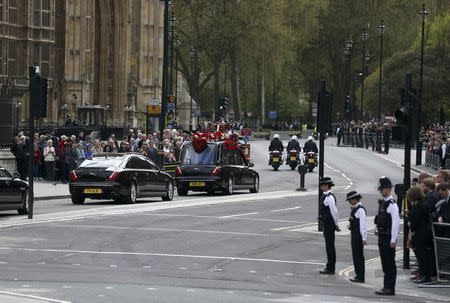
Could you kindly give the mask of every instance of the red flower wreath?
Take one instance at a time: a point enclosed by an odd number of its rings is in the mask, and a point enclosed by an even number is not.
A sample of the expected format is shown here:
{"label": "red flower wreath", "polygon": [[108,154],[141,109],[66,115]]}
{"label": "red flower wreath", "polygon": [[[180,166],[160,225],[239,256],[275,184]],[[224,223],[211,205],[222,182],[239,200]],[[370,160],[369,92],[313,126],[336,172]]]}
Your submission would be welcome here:
{"label": "red flower wreath", "polygon": [[207,147],[207,134],[201,133],[197,133],[193,135],[192,141],[192,145],[196,153],[202,153]]}

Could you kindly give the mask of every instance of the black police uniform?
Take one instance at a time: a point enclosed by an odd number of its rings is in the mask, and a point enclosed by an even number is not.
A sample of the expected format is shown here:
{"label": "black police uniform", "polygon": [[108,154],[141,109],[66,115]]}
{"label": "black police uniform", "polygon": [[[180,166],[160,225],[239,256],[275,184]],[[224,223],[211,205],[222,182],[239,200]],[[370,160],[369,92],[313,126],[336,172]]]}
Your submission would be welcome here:
{"label": "black police uniform", "polygon": [[333,217],[331,212],[330,205],[325,202],[326,199],[334,200],[334,204],[336,205],[336,199],[332,192],[328,191],[323,194],[320,200],[320,207],[321,221],[323,225],[323,233],[325,241],[326,246],[327,262],[325,270],[324,270],[319,273],[326,274],[334,274],[335,272],[336,257],[335,240],[336,223]]}
{"label": "black police uniform", "polygon": [[350,219],[349,218],[350,223],[349,228],[351,232],[351,246],[355,272],[356,276],[352,281],[365,282],[365,269],[364,246],[363,242],[364,240],[362,234],[366,232],[365,230],[361,233],[360,222],[361,218],[356,216],[356,213],[361,209],[364,214],[362,215],[366,216],[366,210],[362,204],[358,203],[355,207],[352,208]]}
{"label": "black police uniform", "polygon": [[[383,289],[376,292],[378,294],[387,295],[385,294],[391,295],[395,294],[395,290],[397,271],[395,260],[395,247],[391,249],[390,244],[392,241],[396,242],[400,220],[399,219],[398,207],[395,198],[389,197],[385,199],[379,200],[379,206],[378,213],[375,218],[375,223],[377,228],[378,244],[384,277],[384,285]],[[393,235],[393,231],[397,234]],[[389,212],[388,208],[392,209]]]}

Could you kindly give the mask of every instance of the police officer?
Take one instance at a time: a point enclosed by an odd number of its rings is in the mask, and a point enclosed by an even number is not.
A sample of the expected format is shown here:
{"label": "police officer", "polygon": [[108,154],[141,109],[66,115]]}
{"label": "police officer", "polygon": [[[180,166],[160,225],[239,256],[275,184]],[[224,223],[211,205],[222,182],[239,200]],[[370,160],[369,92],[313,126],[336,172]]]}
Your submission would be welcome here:
{"label": "police officer", "polygon": [[365,270],[364,247],[367,243],[367,215],[366,210],[360,201],[361,201],[362,196],[355,191],[350,191],[352,192],[347,193],[347,200],[351,205],[351,211],[349,221],[349,229],[351,232],[351,244],[355,273],[355,277],[350,279],[351,282],[360,283],[365,283]]}
{"label": "police officer", "polygon": [[327,259],[327,263],[325,269],[321,270],[320,274],[334,275],[335,273],[336,254],[335,245],[335,231],[340,231],[338,224],[338,211],[336,205],[336,199],[334,195],[331,190],[334,185],[333,181],[329,177],[325,177],[320,180],[319,185],[322,192],[323,193],[320,200],[320,219],[323,226],[323,233],[325,241],[326,247]]}
{"label": "police officer", "polygon": [[392,183],[390,179],[386,177],[379,178],[379,185],[378,189],[382,197],[379,201],[379,206],[378,213],[375,218],[375,223],[377,228],[378,244],[384,277],[384,284],[382,289],[376,291],[375,294],[380,295],[391,296],[395,295],[395,288],[397,272],[395,260],[395,249],[397,242],[397,238],[400,224],[399,211],[396,201],[392,196]]}

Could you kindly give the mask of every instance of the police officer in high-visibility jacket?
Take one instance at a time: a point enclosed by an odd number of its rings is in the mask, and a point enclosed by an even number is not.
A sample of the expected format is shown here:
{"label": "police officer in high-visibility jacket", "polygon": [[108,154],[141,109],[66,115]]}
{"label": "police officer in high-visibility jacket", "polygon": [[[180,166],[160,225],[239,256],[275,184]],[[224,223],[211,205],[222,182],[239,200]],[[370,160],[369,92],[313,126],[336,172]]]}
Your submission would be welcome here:
{"label": "police officer in high-visibility jacket", "polygon": [[383,288],[374,293],[378,295],[391,296],[395,295],[395,289],[397,273],[395,258],[395,248],[396,246],[400,223],[399,210],[396,202],[392,195],[392,183],[390,179],[386,177],[382,177],[379,181],[379,185],[378,189],[382,197],[379,201],[379,206],[378,213],[375,218],[375,223],[377,228],[378,244],[384,277],[384,283]]}
{"label": "police officer in high-visibility jacket", "polygon": [[326,268],[320,271],[320,274],[334,275],[335,273],[336,256],[335,243],[335,232],[340,230],[338,223],[338,210],[336,206],[336,198],[332,192],[331,189],[334,185],[333,181],[328,177],[323,177],[319,182],[320,189],[323,193],[320,200],[320,212],[321,216],[320,219],[323,225],[323,233],[325,241],[326,247],[327,261]]}
{"label": "police officer in high-visibility jacket", "polygon": [[351,232],[351,243],[352,253],[354,265],[355,277],[350,279],[351,282],[358,283],[365,283],[365,270],[364,247],[367,243],[367,215],[366,210],[361,202],[362,196],[355,191],[350,191],[352,192],[347,193],[347,200],[351,206],[351,211],[349,221],[349,229]]}

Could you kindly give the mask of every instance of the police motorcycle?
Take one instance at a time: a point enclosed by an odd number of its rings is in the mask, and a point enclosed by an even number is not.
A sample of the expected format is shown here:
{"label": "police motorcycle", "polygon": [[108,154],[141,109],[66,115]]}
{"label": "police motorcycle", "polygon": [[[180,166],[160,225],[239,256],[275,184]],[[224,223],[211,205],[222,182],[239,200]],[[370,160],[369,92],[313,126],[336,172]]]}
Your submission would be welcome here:
{"label": "police motorcycle", "polygon": [[278,150],[274,150],[270,152],[269,151],[269,156],[270,164],[273,168],[276,172],[277,171],[284,161],[284,156],[282,152]]}
{"label": "police motorcycle", "polygon": [[317,155],[315,152],[311,151],[309,152],[307,152],[305,158],[305,164],[307,167],[309,172],[313,172],[314,169],[317,165]]}
{"label": "police motorcycle", "polygon": [[273,139],[270,144],[269,149],[269,165],[271,165],[276,172],[280,166],[284,163],[284,157],[283,152],[284,148],[282,143],[279,137],[279,134],[275,134]]}
{"label": "police motorcycle", "polygon": [[295,170],[295,169],[299,164],[300,160],[299,159],[299,154],[297,150],[293,149],[293,150],[288,151],[287,160],[286,159],[287,165],[289,165],[291,168],[291,170]]}
{"label": "police motorcycle", "polygon": [[293,135],[286,148],[287,153],[286,156],[286,165],[290,166],[292,170],[296,170],[295,169],[301,162],[300,158],[301,149],[300,145],[298,141],[298,137],[295,135]]}

